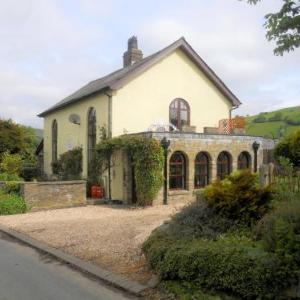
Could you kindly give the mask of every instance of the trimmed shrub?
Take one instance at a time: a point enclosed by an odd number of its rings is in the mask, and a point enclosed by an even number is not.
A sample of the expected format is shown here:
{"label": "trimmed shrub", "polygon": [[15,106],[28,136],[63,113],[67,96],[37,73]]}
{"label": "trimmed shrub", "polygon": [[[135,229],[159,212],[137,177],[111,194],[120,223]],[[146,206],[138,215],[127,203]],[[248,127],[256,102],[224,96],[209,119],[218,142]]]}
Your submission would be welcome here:
{"label": "trimmed shrub", "polygon": [[38,169],[36,165],[34,164],[26,164],[22,166],[20,172],[21,177],[26,181],[31,181],[36,178],[38,177]]}
{"label": "trimmed shrub", "polygon": [[227,218],[246,225],[250,225],[255,221],[259,220],[269,209],[271,198],[271,191],[270,187],[265,187],[261,188],[258,184],[256,175],[247,170],[245,171],[235,172],[228,176],[227,176],[225,180],[215,182],[206,188],[203,192],[204,197],[207,202],[209,207],[213,208],[217,213]]}
{"label": "trimmed shrub", "polygon": [[198,200],[185,207],[178,213],[172,217],[171,221],[166,225],[166,228],[171,235],[178,238],[186,238],[190,239],[199,238],[206,238],[213,239],[217,238],[221,234],[230,231],[237,227],[235,222],[218,214],[211,208],[209,208],[206,202],[202,200]]}
{"label": "trimmed shrub", "polygon": [[275,253],[281,256],[291,262],[296,264],[300,270],[300,201],[295,201],[293,202],[289,202],[281,203],[275,210],[268,214],[259,222],[254,230],[255,237],[263,241],[263,245],[267,251]]}
{"label": "trimmed shrub", "polygon": [[265,299],[273,299],[280,294],[280,292],[294,283],[296,276],[294,269],[284,262],[279,259],[277,255],[266,252],[257,244],[248,239],[234,236],[228,237],[221,237],[215,241],[202,239],[190,241],[184,240],[175,240],[161,232],[156,232],[143,244],[143,249],[152,267],[157,272],[161,279],[168,280],[177,280],[192,281],[197,284],[200,288],[222,291],[240,296],[247,299],[258,297]]}
{"label": "trimmed shrub", "polygon": [[26,204],[23,198],[18,195],[14,193],[9,194],[1,193],[0,194],[0,215],[9,215],[16,214],[25,213],[27,209]]}

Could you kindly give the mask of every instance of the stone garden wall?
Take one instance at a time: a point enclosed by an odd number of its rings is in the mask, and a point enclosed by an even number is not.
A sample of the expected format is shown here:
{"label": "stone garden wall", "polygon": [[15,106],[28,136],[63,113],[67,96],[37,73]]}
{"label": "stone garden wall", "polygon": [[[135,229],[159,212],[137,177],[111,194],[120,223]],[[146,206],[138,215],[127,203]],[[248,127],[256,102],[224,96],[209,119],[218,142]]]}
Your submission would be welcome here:
{"label": "stone garden wall", "polygon": [[48,209],[64,208],[69,207],[86,205],[86,182],[81,180],[79,181],[66,181],[44,182],[21,182],[21,195],[25,200],[30,209],[34,211]]}

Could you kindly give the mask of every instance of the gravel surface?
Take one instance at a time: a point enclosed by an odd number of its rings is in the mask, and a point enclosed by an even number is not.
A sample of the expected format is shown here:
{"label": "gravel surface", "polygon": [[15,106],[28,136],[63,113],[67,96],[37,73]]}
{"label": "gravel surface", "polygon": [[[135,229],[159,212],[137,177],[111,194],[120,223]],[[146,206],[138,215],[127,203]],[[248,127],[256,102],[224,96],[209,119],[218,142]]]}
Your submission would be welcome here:
{"label": "gravel surface", "polygon": [[150,234],[152,230],[159,226],[173,214],[177,212],[181,206],[156,206],[148,208],[126,208],[122,206],[92,206],[27,213],[22,215],[4,216],[0,216],[0,223],[19,232],[25,233],[33,238],[85,260],[91,261],[110,270],[142,283],[146,282],[151,278],[151,274],[147,269],[145,259],[141,251],[141,245]]}

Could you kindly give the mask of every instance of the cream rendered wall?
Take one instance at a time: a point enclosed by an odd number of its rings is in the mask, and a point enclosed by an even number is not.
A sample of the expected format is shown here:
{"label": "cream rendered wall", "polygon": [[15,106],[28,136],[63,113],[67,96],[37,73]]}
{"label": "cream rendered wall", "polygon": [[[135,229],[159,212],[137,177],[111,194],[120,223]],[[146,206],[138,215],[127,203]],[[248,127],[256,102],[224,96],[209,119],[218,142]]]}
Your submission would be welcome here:
{"label": "cream rendered wall", "polygon": [[169,122],[169,106],[172,100],[176,98],[183,98],[189,103],[191,111],[190,120],[190,124],[196,126],[197,132],[203,132],[203,127],[208,126],[218,126],[218,120],[229,117],[229,110],[232,106],[231,104],[182,51],[178,49],[127,84],[116,92],[113,97],[112,118],[112,135],[117,136],[125,132],[132,133],[146,131],[152,123],[156,123],[160,121]]}
{"label": "cream rendered wall", "polygon": [[[58,156],[63,153],[75,147],[79,146],[83,146],[83,177],[86,177],[87,173],[87,122],[88,112],[91,107],[94,107],[96,111],[97,125],[97,142],[99,139],[99,127],[106,126],[108,125],[108,97],[104,94],[98,94],[82,100],[50,114],[44,118],[44,165],[45,173],[48,175],[52,174],[51,162],[52,160],[52,146],[51,129],[53,120],[56,119],[58,126]],[[70,114],[79,114],[82,123],[79,125],[72,124],[69,120]]]}

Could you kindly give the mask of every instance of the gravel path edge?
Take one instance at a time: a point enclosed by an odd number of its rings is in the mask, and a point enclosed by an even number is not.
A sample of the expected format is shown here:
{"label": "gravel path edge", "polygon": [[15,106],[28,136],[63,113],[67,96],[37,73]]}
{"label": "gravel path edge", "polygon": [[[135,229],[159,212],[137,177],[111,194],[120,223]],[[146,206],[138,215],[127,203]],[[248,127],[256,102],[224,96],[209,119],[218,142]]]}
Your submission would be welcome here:
{"label": "gravel path edge", "polygon": [[65,253],[60,250],[53,248],[42,242],[36,240],[28,236],[6,227],[0,224],[0,231],[15,239],[24,243],[34,248],[70,265],[83,273],[88,274],[110,285],[118,288],[131,294],[136,296],[140,296],[143,291],[153,287],[153,283],[149,283],[148,285],[143,285],[139,283],[125,278],[119,275],[104,269],[91,263],[82,260],[78,258],[71,255]]}

